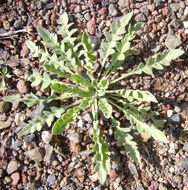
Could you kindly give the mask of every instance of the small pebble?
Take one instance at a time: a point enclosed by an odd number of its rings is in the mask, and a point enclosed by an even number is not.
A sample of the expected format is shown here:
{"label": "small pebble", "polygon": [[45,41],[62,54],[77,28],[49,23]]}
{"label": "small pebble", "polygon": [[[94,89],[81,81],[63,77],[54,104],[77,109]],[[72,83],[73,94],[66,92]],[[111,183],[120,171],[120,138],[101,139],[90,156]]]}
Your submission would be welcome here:
{"label": "small pebble", "polygon": [[50,142],[52,138],[52,134],[48,131],[43,131],[41,137],[42,135],[42,139],[44,143],[50,143]]}

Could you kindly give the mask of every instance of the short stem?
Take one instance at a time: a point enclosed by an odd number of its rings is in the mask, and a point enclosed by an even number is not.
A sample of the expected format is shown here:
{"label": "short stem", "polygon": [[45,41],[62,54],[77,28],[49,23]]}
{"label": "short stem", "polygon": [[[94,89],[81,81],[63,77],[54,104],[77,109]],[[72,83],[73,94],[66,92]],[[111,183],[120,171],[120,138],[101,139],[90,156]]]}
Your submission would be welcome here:
{"label": "short stem", "polygon": [[110,71],[113,67],[116,60],[112,62],[107,70],[105,74],[106,77]]}
{"label": "short stem", "polygon": [[133,73],[128,73],[126,74],[125,74],[118,78],[110,82],[110,85],[119,81],[129,76],[135,74]]}
{"label": "short stem", "polygon": [[104,57],[103,62],[102,60],[100,71],[99,71],[97,79],[99,79],[100,76],[104,67],[107,57]]}
{"label": "short stem", "polygon": [[124,112],[124,109],[112,101],[108,99],[109,102],[120,110]]}
{"label": "short stem", "polygon": [[71,108],[72,107],[81,103],[81,100],[80,100],[78,101],[77,101],[71,104],[66,106],[65,109]]}

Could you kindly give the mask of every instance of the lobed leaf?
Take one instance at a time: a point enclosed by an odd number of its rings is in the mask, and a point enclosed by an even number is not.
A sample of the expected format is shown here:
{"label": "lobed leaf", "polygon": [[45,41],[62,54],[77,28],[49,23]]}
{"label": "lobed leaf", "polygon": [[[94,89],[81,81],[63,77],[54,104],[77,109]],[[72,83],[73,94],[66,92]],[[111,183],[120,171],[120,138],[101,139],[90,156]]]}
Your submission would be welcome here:
{"label": "lobed leaf", "polygon": [[59,68],[55,68],[54,64],[50,64],[46,63],[45,65],[44,63],[44,68],[45,66],[46,70],[55,74],[57,74],[61,77],[71,79],[71,77],[65,73],[60,70]]}
{"label": "lobed leaf", "polygon": [[81,108],[85,108],[83,109],[90,107],[92,104],[94,100],[92,99],[94,98],[89,98],[91,97],[87,98],[86,98],[81,101],[83,102],[81,102],[79,107]]}
{"label": "lobed leaf", "polygon": [[55,83],[50,87],[55,91],[61,93],[70,93],[76,96],[84,97],[88,97],[93,96],[93,93],[89,91],[82,89],[77,86],[70,84],[63,84]]}
{"label": "lobed leaf", "polygon": [[97,57],[95,56],[97,55],[95,51],[93,51],[93,48],[94,46],[91,41],[89,35],[85,30],[82,36],[82,45],[84,49],[83,52],[84,57],[85,55],[86,61],[86,66],[88,70],[89,68],[89,72],[87,72],[90,76],[91,77],[92,77],[92,73],[95,71],[94,67],[96,60]]}
{"label": "lobed leaf", "polygon": [[50,47],[58,46],[57,35],[55,34],[50,33],[48,30],[42,27],[37,27],[37,30],[39,34],[42,38],[47,44],[46,45]]}
{"label": "lobed leaf", "polygon": [[156,140],[158,140],[162,142],[167,143],[168,141],[166,137],[163,132],[158,129],[153,125],[152,124],[150,125],[148,124],[144,121],[143,120],[139,115],[130,110],[126,110],[126,111],[123,112],[127,115],[126,116],[130,121],[132,125],[136,125],[139,132],[140,133],[145,133],[145,136],[146,134],[147,138],[150,138],[151,136]]}
{"label": "lobed leaf", "polygon": [[115,120],[113,117],[111,117],[112,121],[112,126],[116,128],[115,137],[116,138],[119,140],[120,145],[124,145],[125,147],[126,152],[129,153],[129,154],[134,161],[138,163],[141,163],[141,159],[140,154],[138,150],[137,144],[134,140],[133,142],[133,138],[128,132],[132,131],[128,128],[121,128],[120,126],[120,122]]}
{"label": "lobed leaf", "polygon": [[29,48],[31,52],[33,57],[40,57],[42,52],[41,51],[39,47],[33,42],[29,40],[27,40],[26,43],[27,47]]}
{"label": "lobed leaf", "polygon": [[54,79],[54,80],[51,79],[48,73],[44,72],[43,75],[43,77],[37,70],[33,70],[33,74],[27,79],[32,81],[31,86],[37,86],[41,84],[42,84],[41,89],[41,90],[45,90],[47,88],[52,84],[56,82],[57,80]]}
{"label": "lobed leaf", "polygon": [[124,98],[128,100],[130,102],[134,102],[132,101],[137,100],[139,102],[145,102],[143,101],[149,102],[153,102],[157,103],[158,102],[155,96],[149,92],[147,91],[136,90],[132,90],[120,89],[122,90],[117,90],[107,91],[108,93],[112,93],[120,95]]}
{"label": "lobed leaf", "polygon": [[106,98],[101,98],[103,99],[100,99],[98,104],[100,109],[103,113],[106,118],[110,118],[112,114],[112,107],[108,102]]}
{"label": "lobed leaf", "polygon": [[107,89],[109,85],[109,80],[107,78],[103,77],[98,84],[98,87],[101,89]]}
{"label": "lobed leaf", "polygon": [[63,113],[65,110],[63,106],[59,108],[56,108],[54,111],[53,109],[50,111],[43,111],[43,117],[39,116],[36,117],[21,130],[18,134],[21,136],[26,135],[32,133],[34,133],[36,131],[40,131],[45,125],[46,123],[50,128],[58,112],[59,113],[63,114]]}
{"label": "lobed leaf", "polygon": [[3,100],[8,102],[12,102],[12,103],[21,101],[23,99],[19,97],[21,96],[15,95],[11,95],[13,96],[6,96],[2,97]]}
{"label": "lobed leaf", "polygon": [[80,85],[84,87],[90,87],[92,85],[89,80],[88,80],[80,75],[72,75],[72,77],[73,81]]}
{"label": "lobed leaf", "polygon": [[72,124],[73,124],[73,119],[77,116],[79,112],[79,107],[77,107],[78,109],[71,109],[67,110],[67,111],[62,117],[62,118],[56,121],[52,129],[52,134],[60,134],[65,130]]}
{"label": "lobed leaf", "polygon": [[95,143],[93,148],[92,150],[96,152],[94,159],[96,163],[95,170],[96,174],[98,178],[102,184],[105,182],[107,176],[110,172],[111,165],[110,162],[110,152],[109,152],[107,143],[105,142],[103,138],[103,134],[99,127],[98,114],[97,102],[95,100],[95,103],[92,108],[93,120],[93,139]]}

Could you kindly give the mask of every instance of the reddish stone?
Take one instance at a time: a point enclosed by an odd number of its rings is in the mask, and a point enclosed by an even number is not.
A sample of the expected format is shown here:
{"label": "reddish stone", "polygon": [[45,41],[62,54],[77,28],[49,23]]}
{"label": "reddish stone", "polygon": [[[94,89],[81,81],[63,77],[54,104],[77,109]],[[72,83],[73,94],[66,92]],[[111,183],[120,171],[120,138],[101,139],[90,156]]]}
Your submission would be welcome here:
{"label": "reddish stone", "polygon": [[80,32],[84,32],[84,31],[86,27],[86,26],[80,23],[78,23],[77,25],[77,29],[78,28]]}
{"label": "reddish stone", "polygon": [[187,38],[186,34],[184,33],[180,34],[182,35],[182,38],[186,40]]}
{"label": "reddish stone", "polygon": [[158,12],[156,10],[152,12],[152,16],[154,16],[154,17],[158,15]]}
{"label": "reddish stone", "polygon": [[69,8],[70,11],[73,12],[75,7],[75,5],[71,5]]}
{"label": "reddish stone", "polygon": [[106,15],[108,13],[108,9],[106,7],[104,7],[102,8],[97,12],[101,15]]}
{"label": "reddish stone", "polygon": [[144,142],[148,142],[148,138],[145,133],[141,133],[140,138],[141,136],[141,141]]}
{"label": "reddish stone", "polygon": [[152,25],[152,29],[155,31],[157,31],[157,26],[154,22]]}
{"label": "reddish stone", "polygon": [[64,167],[65,166],[69,163],[69,160],[66,160],[62,162],[62,166]]}
{"label": "reddish stone", "polygon": [[17,171],[15,174],[14,172],[11,176],[12,182],[13,185],[17,185],[18,182],[20,178],[20,175]]}
{"label": "reddish stone", "polygon": [[22,176],[22,183],[27,183],[27,175],[23,173]]}
{"label": "reddish stone", "polygon": [[110,174],[109,175],[112,180],[113,180],[120,176],[119,174],[114,171],[116,170],[111,170]]}
{"label": "reddish stone", "polygon": [[89,34],[94,35],[95,34],[96,26],[96,22],[94,16],[87,24],[87,29]]}
{"label": "reddish stone", "polygon": [[167,104],[166,107],[167,110],[170,110],[171,109],[171,105],[169,104]]}
{"label": "reddish stone", "polygon": [[169,9],[167,7],[163,7],[165,8],[162,8],[162,15],[164,16],[168,16],[169,14]]}
{"label": "reddish stone", "polygon": [[44,21],[41,19],[36,19],[38,20],[34,20],[33,25],[36,29],[38,26],[41,26],[42,28]]}
{"label": "reddish stone", "polygon": [[52,26],[53,25],[54,27],[55,23],[57,16],[55,13],[53,13],[50,18]]}

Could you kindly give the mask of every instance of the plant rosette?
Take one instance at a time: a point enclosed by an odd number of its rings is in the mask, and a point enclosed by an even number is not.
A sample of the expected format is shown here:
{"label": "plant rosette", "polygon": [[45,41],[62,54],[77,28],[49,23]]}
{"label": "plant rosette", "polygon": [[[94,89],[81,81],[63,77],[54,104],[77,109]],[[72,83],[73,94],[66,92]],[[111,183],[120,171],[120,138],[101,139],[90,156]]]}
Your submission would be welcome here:
{"label": "plant rosette", "polygon": [[[158,119],[159,113],[151,110],[150,106],[146,106],[145,102],[151,103],[152,102],[157,103],[157,99],[148,91],[120,89],[114,90],[111,88],[114,84],[123,79],[135,75],[146,74],[154,76],[152,69],[163,70],[164,66],[169,66],[171,61],[181,56],[184,52],[179,49],[164,50],[161,54],[157,54],[148,58],[145,64],[141,63],[129,73],[123,74],[118,78],[112,79],[118,70],[122,69],[122,65],[125,61],[127,57],[139,55],[139,50],[131,47],[131,42],[135,37],[138,31],[142,29],[143,23],[136,23],[133,27],[129,22],[134,14],[130,13],[114,21],[110,27],[110,32],[104,32],[106,41],[102,43],[103,57],[99,71],[94,68],[97,60],[97,54],[93,49],[93,45],[87,32],[83,32],[80,43],[78,36],[78,30],[72,28],[73,23],[69,23],[68,15],[65,12],[58,20],[59,27],[56,34],[51,33],[46,29],[42,27],[37,28],[39,34],[45,43],[45,48],[42,49],[30,40],[26,42],[34,58],[40,58],[44,71],[41,73],[34,69],[32,74],[29,78],[33,87],[40,85],[42,91],[50,89],[50,97],[39,97],[31,93],[30,95],[25,97],[9,96],[2,98],[6,101],[15,102],[21,101],[26,103],[28,107],[37,105],[47,104],[54,100],[70,99],[72,103],[68,105],[62,105],[58,107],[47,107],[42,116],[37,116],[20,131],[19,135],[25,135],[39,131],[46,125],[52,128],[52,134],[61,134],[72,125],[75,118],[78,117],[82,110],[92,108],[93,128],[93,139],[94,143],[93,150],[96,153],[94,159],[96,164],[95,171],[100,183],[104,183],[111,169],[110,158],[110,152],[103,133],[99,127],[99,110],[108,119],[115,131],[115,137],[119,142],[120,145],[124,146],[126,151],[137,163],[141,163],[141,157],[136,143],[130,133],[132,127],[124,127],[114,118],[112,113],[114,108],[119,109],[126,117],[130,122],[130,126],[135,126],[140,134],[144,134],[148,138],[152,137],[156,140],[166,143],[168,142],[167,137],[160,129],[166,121]],[[110,66],[105,70],[106,63],[110,61]],[[62,79],[68,79],[71,83],[62,82]],[[82,74],[79,73],[82,69]]]}

